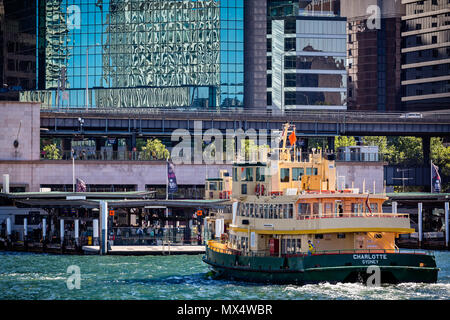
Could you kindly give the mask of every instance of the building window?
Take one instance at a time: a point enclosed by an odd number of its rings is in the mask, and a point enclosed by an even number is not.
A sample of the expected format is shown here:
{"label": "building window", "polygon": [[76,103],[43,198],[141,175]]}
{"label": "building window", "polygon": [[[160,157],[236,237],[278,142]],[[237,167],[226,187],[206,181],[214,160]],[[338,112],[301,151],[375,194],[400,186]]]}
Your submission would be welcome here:
{"label": "building window", "polygon": [[284,67],[286,69],[296,69],[296,56],[285,56]]}
{"label": "building window", "polygon": [[247,184],[241,184],[241,194],[247,194]]}
{"label": "building window", "polygon": [[265,168],[259,167],[257,167],[256,170],[256,181],[260,182],[264,182],[265,181],[265,177],[264,172]]}
{"label": "building window", "polygon": [[284,75],[284,86],[287,87],[296,87],[296,74],[294,73],[289,73]]}
{"label": "building window", "polygon": [[285,38],[285,47],[284,49],[285,51],[296,50],[296,38]]}
{"label": "building window", "polygon": [[315,239],[323,239],[323,234],[315,234]]}
{"label": "building window", "polygon": [[296,19],[289,19],[285,20],[285,34],[295,34],[296,32]]}
{"label": "building window", "polygon": [[296,105],[296,92],[285,92],[285,105]]}

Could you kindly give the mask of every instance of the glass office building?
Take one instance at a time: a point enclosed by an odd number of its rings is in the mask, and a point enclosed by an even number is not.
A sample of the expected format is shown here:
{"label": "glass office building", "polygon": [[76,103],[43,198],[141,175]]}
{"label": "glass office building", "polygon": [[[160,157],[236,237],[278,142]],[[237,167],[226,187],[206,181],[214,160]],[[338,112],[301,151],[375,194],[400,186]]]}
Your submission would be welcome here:
{"label": "glass office building", "polygon": [[37,90],[22,92],[21,101],[41,101],[44,107],[113,108],[140,107],[157,108],[171,107],[190,108],[229,108],[242,106],[244,99],[244,0],[91,0],[87,1],[65,0],[38,0],[37,70],[38,80]]}
{"label": "glass office building", "polygon": [[340,1],[324,0],[322,1],[269,1],[268,10],[267,62],[268,72],[267,84],[268,90],[267,104],[273,110],[287,110],[291,109],[304,110],[345,110],[347,102],[346,37],[346,19],[340,16]]}

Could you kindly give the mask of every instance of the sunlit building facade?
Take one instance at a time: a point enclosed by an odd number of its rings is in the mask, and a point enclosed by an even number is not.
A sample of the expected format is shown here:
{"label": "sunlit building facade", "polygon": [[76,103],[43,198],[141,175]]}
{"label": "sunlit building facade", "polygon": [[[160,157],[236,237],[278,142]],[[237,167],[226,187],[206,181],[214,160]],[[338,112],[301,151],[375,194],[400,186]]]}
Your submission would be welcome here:
{"label": "sunlit building facade", "polygon": [[406,13],[402,18],[404,25],[404,32],[402,32],[402,102],[404,110],[427,111],[445,109],[449,109],[450,103],[450,4],[448,0],[435,0],[409,1],[401,0],[406,8]]}
{"label": "sunlit building facade", "polygon": [[38,33],[37,37],[38,89],[22,92],[21,101],[42,101],[43,107],[108,108],[144,107],[151,108],[179,107],[184,108],[225,108],[242,107],[244,102],[244,0],[97,0],[84,1],[66,0],[38,0]]}
{"label": "sunlit building facade", "polygon": [[268,2],[267,63],[268,70],[267,83],[267,100],[268,108],[274,111],[281,110],[346,110],[347,106],[346,37],[346,19],[340,16],[340,2],[332,0],[312,1],[278,1],[274,0]]}

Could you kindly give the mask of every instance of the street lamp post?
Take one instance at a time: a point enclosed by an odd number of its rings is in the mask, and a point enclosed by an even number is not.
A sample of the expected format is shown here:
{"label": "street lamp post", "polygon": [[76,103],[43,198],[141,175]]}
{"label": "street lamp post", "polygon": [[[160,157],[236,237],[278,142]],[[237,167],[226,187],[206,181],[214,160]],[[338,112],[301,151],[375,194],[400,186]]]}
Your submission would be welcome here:
{"label": "street lamp post", "polygon": [[86,49],[86,91],[85,95],[86,95],[85,99],[86,103],[86,111],[88,111],[89,103],[88,85],[89,75],[89,49],[96,46],[100,46],[101,45],[97,43],[94,45],[88,46]]}

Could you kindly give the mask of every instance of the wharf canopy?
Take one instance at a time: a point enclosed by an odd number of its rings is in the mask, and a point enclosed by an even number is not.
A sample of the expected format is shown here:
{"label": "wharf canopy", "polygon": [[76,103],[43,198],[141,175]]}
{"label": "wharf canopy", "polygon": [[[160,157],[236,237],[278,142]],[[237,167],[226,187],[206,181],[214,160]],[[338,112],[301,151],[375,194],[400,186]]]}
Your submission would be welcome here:
{"label": "wharf canopy", "polygon": [[94,192],[79,193],[63,192],[49,192],[45,193],[41,192],[15,193],[0,193],[0,200],[8,202],[11,201],[18,207],[53,208],[79,208],[90,209],[99,208],[100,200],[108,201],[108,208],[143,208],[146,206],[163,206],[167,207],[191,209],[204,208],[215,208],[225,206],[228,200],[159,200],[150,198],[153,191],[149,192],[118,192],[114,193]]}
{"label": "wharf canopy", "polygon": [[41,101],[44,107],[84,107],[86,103],[86,80],[88,84],[88,107],[108,108],[131,107],[230,107],[243,105],[243,61],[244,57],[243,36],[244,1],[195,0],[165,1],[145,0],[87,0],[78,5],[70,0],[39,0],[38,39],[39,89],[32,91],[26,91],[21,94],[21,101]]}

